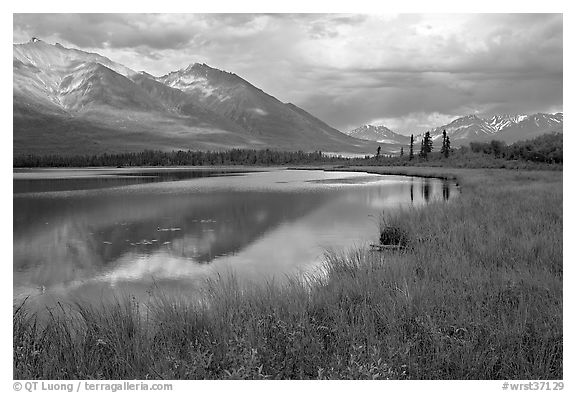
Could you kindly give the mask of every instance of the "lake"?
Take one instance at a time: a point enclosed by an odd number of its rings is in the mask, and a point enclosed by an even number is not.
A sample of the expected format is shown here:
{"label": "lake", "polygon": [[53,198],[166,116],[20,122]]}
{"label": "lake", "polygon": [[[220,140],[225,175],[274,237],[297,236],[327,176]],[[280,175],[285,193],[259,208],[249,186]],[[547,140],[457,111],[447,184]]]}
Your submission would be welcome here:
{"label": "lake", "polygon": [[448,199],[459,193],[454,183],[446,180],[400,176],[377,175],[359,172],[269,169],[254,172],[241,170],[173,168],[124,169],[77,169],[15,170],[13,202],[13,293],[15,301],[26,297],[41,302],[50,299],[85,299],[90,301],[128,292],[137,297],[149,296],[153,290],[181,293],[199,286],[207,277],[233,273],[236,277],[260,282],[285,279],[288,275],[312,272],[322,264],[327,251],[345,252],[355,247],[379,242],[378,222],[383,212],[411,206],[421,206],[431,201]]}

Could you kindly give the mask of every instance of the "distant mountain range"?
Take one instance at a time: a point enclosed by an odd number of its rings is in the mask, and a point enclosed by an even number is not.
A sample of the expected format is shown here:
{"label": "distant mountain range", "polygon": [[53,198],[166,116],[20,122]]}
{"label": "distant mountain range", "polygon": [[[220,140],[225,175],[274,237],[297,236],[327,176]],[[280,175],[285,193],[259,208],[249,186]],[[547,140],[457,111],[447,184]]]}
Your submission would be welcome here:
{"label": "distant mountain range", "polygon": [[563,128],[563,113],[559,112],[554,114],[539,113],[530,115],[497,115],[487,119],[481,118],[475,115],[471,115],[459,118],[446,125],[438,127],[430,131],[433,140],[441,139],[443,130],[445,130],[450,137],[452,144],[460,145],[468,143],[472,141],[487,141],[495,139],[508,143],[512,143],[521,140],[531,139],[543,134],[554,132],[562,132]]}
{"label": "distant mountain range", "polygon": [[405,144],[410,142],[410,137],[399,134],[392,131],[386,127],[382,125],[374,126],[376,125],[365,125],[348,132],[347,133],[348,135],[356,138],[388,144]]}
{"label": "distant mountain range", "polygon": [[293,104],[285,104],[235,74],[197,63],[158,78],[145,72],[138,72],[98,54],[51,44],[34,38],[26,44],[13,44],[13,94],[14,154],[44,154],[51,153],[70,154],[134,151],[148,149],[171,150],[175,149],[218,150],[233,148],[274,148],[278,149],[354,153],[372,152],[374,144],[344,134]]}
{"label": "distant mountain range", "polygon": [[[464,145],[474,141],[489,141],[494,139],[510,143],[522,140],[531,139],[543,134],[563,131],[563,112],[552,114],[539,113],[530,115],[498,115],[485,119],[474,115],[470,115],[458,118],[447,124],[434,128],[429,131],[435,144],[441,143],[442,134],[445,129],[450,138],[452,146]],[[395,133],[384,126],[365,125],[346,133],[350,136],[383,143],[405,144],[409,143],[409,137]],[[416,141],[421,141],[424,133],[415,135]]]}

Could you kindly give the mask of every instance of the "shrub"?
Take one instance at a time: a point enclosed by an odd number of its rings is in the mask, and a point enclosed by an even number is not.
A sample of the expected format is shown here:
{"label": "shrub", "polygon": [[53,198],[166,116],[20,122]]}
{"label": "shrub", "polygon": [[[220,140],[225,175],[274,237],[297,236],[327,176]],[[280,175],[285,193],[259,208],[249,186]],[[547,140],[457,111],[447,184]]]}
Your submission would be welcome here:
{"label": "shrub", "polygon": [[380,243],[384,245],[398,245],[402,247],[406,247],[408,243],[408,233],[404,230],[398,227],[394,226],[384,226],[381,230],[380,239]]}

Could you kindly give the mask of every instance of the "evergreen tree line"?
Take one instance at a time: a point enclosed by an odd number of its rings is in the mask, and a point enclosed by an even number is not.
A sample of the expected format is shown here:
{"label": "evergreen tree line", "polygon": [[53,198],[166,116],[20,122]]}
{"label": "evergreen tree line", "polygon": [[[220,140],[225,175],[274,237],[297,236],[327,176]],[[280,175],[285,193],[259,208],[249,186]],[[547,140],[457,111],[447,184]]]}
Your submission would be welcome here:
{"label": "evergreen tree line", "polygon": [[[516,142],[510,145],[506,145],[503,141],[494,140],[487,142],[470,142],[469,147],[463,146],[455,150],[451,146],[450,138],[444,129],[442,136],[442,146],[440,150],[440,155],[434,155],[435,159],[441,157],[447,158],[457,151],[459,156],[466,155],[467,150],[476,153],[481,153],[508,160],[519,160],[555,164],[559,164],[563,162],[563,139],[562,134],[558,133],[546,134],[530,140]],[[430,133],[426,132],[421,142],[418,156],[423,159],[428,160],[433,149]],[[412,161],[414,158],[414,144],[415,140],[414,135],[411,135],[408,160]],[[404,149],[401,147],[400,157],[404,157]]]}
{"label": "evergreen tree line", "polygon": [[55,154],[47,155],[28,155],[14,156],[13,167],[79,167],[102,166],[112,167],[129,166],[185,166],[218,165],[270,165],[293,164],[307,164],[321,162],[338,162],[349,159],[341,157],[330,156],[318,151],[308,153],[301,151],[292,152],[288,151],[237,149],[233,149],[225,151],[175,151],[167,152],[150,150],[141,152],[111,154],[107,153],[92,155],[77,155],[67,156]]}
{"label": "evergreen tree line", "polygon": [[[266,165],[337,163],[362,164],[370,164],[374,157],[383,164],[398,160],[398,156],[382,156],[378,148],[376,156],[367,155],[362,158],[350,158],[324,154],[320,151],[310,152],[243,149],[233,149],[225,151],[175,151],[167,152],[150,150],[142,152],[88,155],[26,155],[14,156],[13,167],[91,167],[154,166]],[[472,142],[469,147],[451,148],[450,139],[444,130],[440,152],[432,154],[433,149],[431,135],[427,132],[421,142],[418,157],[424,160],[446,158],[455,154],[459,157],[468,156],[470,151],[509,160],[517,160],[556,164],[563,162],[562,134],[547,134],[528,141],[517,142],[508,146],[501,141],[481,142]],[[407,161],[415,160],[414,135],[411,135]],[[400,161],[406,162],[403,146],[400,151]]]}
{"label": "evergreen tree line", "polygon": [[[429,154],[432,153],[433,147],[433,142],[431,137],[430,132],[426,132],[421,142],[420,150],[419,155],[421,158],[428,159]],[[445,130],[444,129],[443,134],[441,153],[444,157],[448,158],[452,150],[450,146],[450,139]],[[414,160],[414,135],[412,134],[410,139],[409,152],[409,160]],[[400,157],[404,157],[404,151],[402,146],[400,153]]]}
{"label": "evergreen tree line", "polygon": [[492,155],[497,158],[503,158],[509,160],[521,160],[548,163],[563,163],[563,139],[562,134],[558,133],[546,134],[530,140],[517,142],[510,145],[507,145],[500,141],[494,140],[490,142],[474,142],[470,143],[470,149],[472,152]]}

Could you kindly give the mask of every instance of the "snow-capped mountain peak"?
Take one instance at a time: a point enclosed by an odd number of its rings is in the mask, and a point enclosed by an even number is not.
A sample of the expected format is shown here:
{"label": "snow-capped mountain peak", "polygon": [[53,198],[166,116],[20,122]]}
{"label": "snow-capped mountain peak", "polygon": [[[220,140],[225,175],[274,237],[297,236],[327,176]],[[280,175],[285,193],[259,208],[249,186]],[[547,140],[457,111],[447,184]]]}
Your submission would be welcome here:
{"label": "snow-capped mountain peak", "polygon": [[[454,120],[448,124],[431,130],[430,133],[432,140],[440,139],[445,131],[452,141],[460,139],[467,139],[476,138],[492,134],[496,131],[483,119],[474,114],[471,114]],[[422,139],[422,135],[417,139]]]}
{"label": "snow-capped mountain peak", "polygon": [[526,119],[529,115],[521,114],[513,114],[515,115],[508,114],[503,115],[495,115],[490,118],[487,121],[490,126],[495,129],[496,132],[501,130],[514,124],[517,124],[522,121]]}
{"label": "snow-capped mountain peak", "polygon": [[136,72],[101,55],[72,48],[67,48],[59,44],[52,45],[41,40],[33,36],[27,43],[13,45],[14,60],[18,61],[27,66],[38,67],[46,69],[56,78],[61,78],[80,65],[87,63],[99,63],[107,67],[124,76],[128,76],[136,74]]}
{"label": "snow-capped mountain peak", "polygon": [[403,144],[409,141],[409,137],[396,133],[392,131],[388,128],[383,125],[364,125],[348,132],[347,133],[348,135],[359,139],[369,140],[381,143]]}
{"label": "snow-capped mountain peak", "polygon": [[[536,136],[548,132],[561,132],[563,125],[563,112],[553,114],[539,113],[530,115],[524,114],[509,114],[495,115],[489,118],[483,118],[475,114],[471,114],[457,118],[445,125],[429,130],[430,135],[435,144],[442,140],[444,130],[449,137],[453,146],[466,144],[472,141],[488,141],[494,139],[511,142]],[[401,144],[406,144],[410,141],[409,137],[395,133],[383,125],[365,125],[346,133],[356,138],[386,143]],[[420,142],[423,138],[425,133],[415,135],[415,141]]]}
{"label": "snow-capped mountain peak", "polygon": [[[553,114],[539,113],[530,115],[524,114],[511,114],[495,115],[489,118],[482,118],[476,115],[469,115],[458,118],[448,124],[436,128],[429,131],[431,136],[434,141],[441,139],[444,129],[450,138],[452,144],[463,144],[473,141],[478,141],[496,139],[508,142],[512,142],[520,139],[533,137],[548,132],[561,132],[563,124],[563,112]],[[423,134],[417,136],[418,141],[423,138]]]}
{"label": "snow-capped mountain peak", "polygon": [[119,150],[170,149],[222,149],[235,147],[295,149],[309,151],[314,150],[363,153],[371,149],[371,143],[347,136],[295,105],[287,105],[233,73],[213,68],[205,64],[193,63],[161,77],[134,71],[101,55],[45,42],[35,38],[27,42],[13,45],[13,105],[14,149],[19,152],[40,151],[88,151],[95,152]]}

